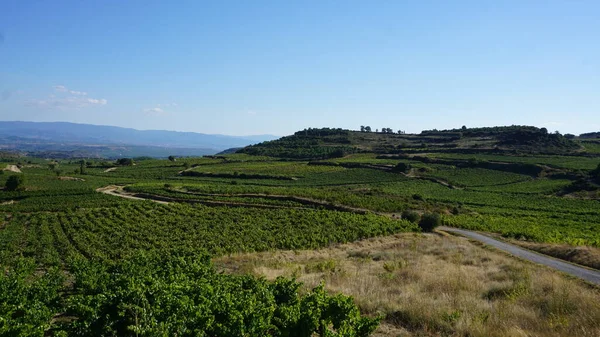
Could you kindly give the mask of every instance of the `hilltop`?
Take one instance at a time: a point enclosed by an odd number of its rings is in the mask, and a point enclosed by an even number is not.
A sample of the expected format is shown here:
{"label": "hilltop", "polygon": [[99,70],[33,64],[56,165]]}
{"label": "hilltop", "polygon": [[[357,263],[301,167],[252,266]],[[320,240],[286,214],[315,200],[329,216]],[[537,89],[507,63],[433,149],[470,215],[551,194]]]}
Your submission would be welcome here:
{"label": "hilltop", "polygon": [[334,128],[306,129],[276,140],[264,142],[241,149],[237,153],[243,153],[297,159],[320,159],[340,157],[351,153],[370,152],[382,154],[418,153],[427,152],[476,153],[489,152],[500,153],[505,152],[531,154],[570,154],[584,152],[583,148],[569,137],[556,133],[548,133],[547,129],[530,126],[503,126],[499,127],[466,128],[447,130],[426,130],[418,134],[393,133],[391,129],[384,128],[380,131],[372,132],[369,127],[356,131]]}

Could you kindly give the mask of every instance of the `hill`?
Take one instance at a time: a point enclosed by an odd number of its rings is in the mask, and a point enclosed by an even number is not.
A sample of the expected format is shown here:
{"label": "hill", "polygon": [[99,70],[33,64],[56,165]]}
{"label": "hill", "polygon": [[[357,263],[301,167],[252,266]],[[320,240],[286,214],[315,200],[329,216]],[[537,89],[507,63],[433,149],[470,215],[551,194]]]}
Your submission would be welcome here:
{"label": "hill", "polygon": [[140,130],[110,126],[105,126],[59,122],[21,122],[5,121],[0,123],[0,148],[15,152],[24,152],[30,155],[51,155],[55,157],[117,157],[125,155],[163,157],[170,155],[197,155],[212,154],[234,147],[242,147],[251,144],[277,138],[270,135],[263,135],[242,137],[222,135],[216,135],[188,132],[181,132],[158,130]]}
{"label": "hill", "polygon": [[325,128],[317,129],[307,129],[299,131],[292,135],[246,147],[237,152],[242,153],[297,159],[320,159],[342,157],[348,154],[360,152],[372,152],[382,154],[417,153],[433,151],[440,152],[469,153],[494,152],[511,152],[537,154],[564,154],[575,153],[583,151],[580,145],[560,134],[550,133],[544,128],[540,128],[529,126],[504,126],[506,127],[467,128],[448,130],[427,130],[417,134],[392,133],[390,129],[383,129],[387,132],[372,132]]}

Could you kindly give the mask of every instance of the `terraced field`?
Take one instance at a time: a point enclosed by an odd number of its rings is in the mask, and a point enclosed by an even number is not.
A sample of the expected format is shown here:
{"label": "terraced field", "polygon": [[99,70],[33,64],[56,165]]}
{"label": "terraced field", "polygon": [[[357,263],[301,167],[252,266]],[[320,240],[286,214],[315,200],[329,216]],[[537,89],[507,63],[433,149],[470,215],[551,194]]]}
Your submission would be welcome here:
{"label": "terraced field", "polygon": [[[0,314],[11,319],[10,328],[0,326],[8,335],[26,335],[34,326],[75,336],[89,334],[97,324],[115,326],[103,334],[132,332],[126,328],[139,313],[120,309],[120,303],[106,303],[117,316],[98,321],[108,307],[94,306],[99,291],[110,293],[113,288],[124,292],[112,298],[119,299],[137,289],[150,301],[150,295],[134,284],[123,289],[107,280],[110,273],[129,273],[138,285],[156,282],[167,288],[164,277],[188,277],[181,271],[176,274],[152,274],[152,281],[144,280],[144,263],[139,257],[148,254],[167,264],[191,264],[211,275],[213,271],[205,260],[187,259],[189,255],[214,257],[278,250],[316,249],[404,232],[420,232],[418,225],[400,217],[404,211],[441,214],[444,225],[497,233],[507,238],[540,243],[557,243],[578,246],[600,247],[600,211],[598,200],[564,196],[560,193],[593,166],[593,158],[537,156],[481,156],[476,159],[540,165],[541,175],[503,171],[503,167],[465,167],[407,158],[399,159],[359,153],[342,158],[319,161],[293,161],[239,154],[206,158],[180,158],[175,162],[163,160],[141,160],[130,166],[117,166],[107,161],[81,167],[79,162],[59,162],[60,173],[41,162],[19,168],[26,179],[22,190],[0,192],[0,265],[8,271],[0,280],[0,286],[5,287],[4,302],[11,303]],[[347,321],[349,329],[360,329],[358,309],[351,302],[344,302],[353,323]],[[30,297],[27,292],[74,293],[69,297]],[[131,200],[97,192],[107,186],[116,186],[113,191],[135,197]],[[240,294],[239,281],[235,278],[224,280],[231,294]],[[43,314],[33,311],[19,312],[20,302],[44,308]],[[171,333],[192,323],[183,320],[161,331]],[[255,286],[274,290],[278,286],[252,281]],[[373,331],[377,322],[365,319],[370,328],[364,331]],[[20,284],[20,290],[8,290],[8,284]],[[325,306],[337,303],[332,297],[321,304]],[[396,169],[397,163],[404,163],[404,172]],[[427,154],[448,160],[449,155]],[[2,185],[9,175],[4,173],[0,178]],[[159,203],[136,199],[153,199],[165,202]],[[456,161],[471,158],[454,155]],[[161,288],[173,295],[173,289]]]}

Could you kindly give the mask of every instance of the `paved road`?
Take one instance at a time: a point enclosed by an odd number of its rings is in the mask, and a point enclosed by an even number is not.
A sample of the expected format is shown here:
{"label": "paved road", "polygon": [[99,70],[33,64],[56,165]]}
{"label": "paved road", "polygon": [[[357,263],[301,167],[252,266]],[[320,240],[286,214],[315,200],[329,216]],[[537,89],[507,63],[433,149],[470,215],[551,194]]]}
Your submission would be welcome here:
{"label": "paved road", "polygon": [[497,240],[487,236],[472,231],[447,227],[439,227],[440,230],[458,234],[481,242],[485,244],[506,252],[523,259],[553,268],[560,271],[580,278],[594,284],[600,285],[600,271],[597,271],[579,266],[557,259],[530,251],[502,241]]}

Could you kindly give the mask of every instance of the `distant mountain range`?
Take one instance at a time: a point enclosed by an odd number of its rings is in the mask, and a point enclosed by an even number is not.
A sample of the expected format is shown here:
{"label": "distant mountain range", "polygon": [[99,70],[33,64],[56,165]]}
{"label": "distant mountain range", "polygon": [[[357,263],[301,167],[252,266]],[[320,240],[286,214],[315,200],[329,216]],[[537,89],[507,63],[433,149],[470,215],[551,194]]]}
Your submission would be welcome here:
{"label": "distant mountain range", "polygon": [[107,157],[140,156],[163,157],[170,155],[185,156],[212,154],[231,148],[243,147],[249,145],[279,138],[272,135],[238,136],[216,135],[188,132],[182,132],[158,130],[140,130],[110,126],[104,126],[63,122],[38,122],[0,121],[0,150],[18,152],[37,156],[80,157]]}

